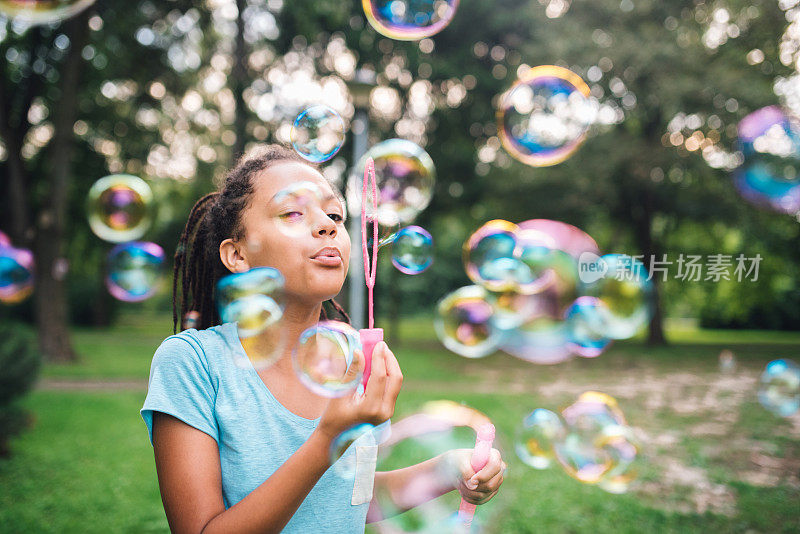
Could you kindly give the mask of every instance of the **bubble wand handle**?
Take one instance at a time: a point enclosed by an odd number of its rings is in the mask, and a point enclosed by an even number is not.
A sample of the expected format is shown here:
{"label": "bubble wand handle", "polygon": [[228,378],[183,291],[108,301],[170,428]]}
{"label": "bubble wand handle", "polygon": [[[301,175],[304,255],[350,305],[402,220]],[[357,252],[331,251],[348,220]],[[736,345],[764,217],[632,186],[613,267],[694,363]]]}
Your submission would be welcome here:
{"label": "bubble wand handle", "polygon": [[[364,353],[365,363],[362,386],[366,387],[371,371],[372,354],[376,345],[383,340],[383,330],[379,328],[374,328],[374,287],[376,278],[378,246],[378,226],[377,217],[378,201],[374,162],[373,158],[367,158],[365,166],[362,189],[361,216],[361,237],[363,256],[365,282],[368,289],[368,328],[359,331]],[[367,202],[369,187],[371,185],[373,218],[371,222],[373,231],[371,260],[368,252],[367,225]]]}
{"label": "bubble wand handle", "polygon": [[[486,423],[478,429],[475,448],[471,460],[471,467],[475,473],[481,470],[488,462],[490,453],[495,436],[495,427],[490,423]],[[465,532],[468,532],[471,527],[474,515],[476,509],[476,505],[466,502],[462,497],[458,514]]]}

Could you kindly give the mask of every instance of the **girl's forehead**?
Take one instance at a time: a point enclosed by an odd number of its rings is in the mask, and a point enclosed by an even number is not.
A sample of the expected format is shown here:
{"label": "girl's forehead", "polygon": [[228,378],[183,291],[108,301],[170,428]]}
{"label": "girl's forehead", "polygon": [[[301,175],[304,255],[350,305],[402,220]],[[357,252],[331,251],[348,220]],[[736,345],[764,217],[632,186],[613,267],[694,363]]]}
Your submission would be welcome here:
{"label": "girl's forehead", "polygon": [[287,161],[274,164],[258,174],[255,178],[254,189],[255,196],[262,202],[269,202],[281,191],[295,184],[302,182],[310,182],[318,186],[325,196],[335,195],[329,182],[315,169],[303,163],[292,161]]}

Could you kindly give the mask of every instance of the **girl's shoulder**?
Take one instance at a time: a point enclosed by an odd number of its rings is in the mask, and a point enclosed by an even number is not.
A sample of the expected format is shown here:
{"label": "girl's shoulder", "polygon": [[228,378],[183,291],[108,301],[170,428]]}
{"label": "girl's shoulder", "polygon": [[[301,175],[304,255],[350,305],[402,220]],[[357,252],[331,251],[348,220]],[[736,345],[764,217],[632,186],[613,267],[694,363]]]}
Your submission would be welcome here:
{"label": "girl's shoulder", "polygon": [[230,358],[230,352],[235,350],[234,342],[238,342],[235,325],[231,322],[201,330],[189,329],[167,337],[159,346],[154,356],[153,363],[169,363],[175,365],[180,365],[189,363],[202,365],[207,371],[218,367],[222,358]]}

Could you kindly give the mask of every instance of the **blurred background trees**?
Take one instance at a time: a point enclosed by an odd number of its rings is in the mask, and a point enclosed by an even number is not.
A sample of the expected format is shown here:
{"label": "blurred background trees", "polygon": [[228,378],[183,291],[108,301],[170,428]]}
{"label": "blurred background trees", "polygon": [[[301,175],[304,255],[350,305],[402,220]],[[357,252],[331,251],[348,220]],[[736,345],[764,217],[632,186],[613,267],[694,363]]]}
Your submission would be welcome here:
{"label": "blurred background trees", "polygon": [[[376,71],[378,86],[372,91],[370,144],[391,137],[403,137],[424,145],[436,163],[438,180],[433,202],[418,222],[434,234],[437,253],[433,269],[418,277],[403,277],[382,266],[378,288],[379,312],[430,313],[438,298],[466,281],[459,250],[466,237],[488,219],[552,218],[575,224],[594,236],[604,252],[676,257],[683,254],[763,255],[758,282],[691,283],[670,279],[658,287],[659,307],[649,333],[652,342],[663,342],[663,315],[693,317],[716,327],[796,328],[800,321],[800,227],[794,217],[759,210],[738,197],[729,174],[736,165],[736,124],[758,107],[782,102],[791,108],[798,48],[787,28],[797,14],[793,1],[516,0],[462,1],[451,25],[436,37],[416,42],[393,41],[376,33],[365,21],[360,2],[323,0],[221,0],[164,2],[107,0],[60,25],[31,28],[7,20],[0,27],[0,54],[5,60],[0,76],[0,172],[3,176],[0,227],[20,245],[33,247],[37,260],[37,292],[30,301],[0,312],[36,322],[44,356],[55,360],[72,358],[67,321],[101,324],[113,319],[117,304],[104,291],[101,272],[108,246],[92,235],[85,221],[85,196],[93,181],[107,174],[124,172],[141,176],[153,186],[158,206],[156,223],[147,236],[171,255],[191,204],[214,185],[238,154],[256,142],[287,142],[291,121],[307,104],[325,102],[349,121],[354,111],[345,86],[358,67]],[[512,159],[499,144],[495,116],[498,97],[527,68],[542,64],[562,65],[584,77],[601,106],[601,115],[589,138],[572,158],[552,168],[531,168]],[[342,184],[352,163],[348,146],[326,167],[326,175]],[[167,308],[170,298],[165,294],[146,306]]]}

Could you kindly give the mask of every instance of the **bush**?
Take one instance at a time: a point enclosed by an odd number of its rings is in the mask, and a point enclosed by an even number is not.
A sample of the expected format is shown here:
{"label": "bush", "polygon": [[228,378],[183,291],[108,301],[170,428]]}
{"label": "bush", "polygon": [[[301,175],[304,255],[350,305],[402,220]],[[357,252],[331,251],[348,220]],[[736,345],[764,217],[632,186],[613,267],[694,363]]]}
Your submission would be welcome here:
{"label": "bush", "polygon": [[30,389],[38,375],[42,359],[35,337],[29,329],[22,325],[4,321],[0,326],[0,375],[0,457],[9,456],[9,441],[11,437],[19,433],[28,426],[29,416],[16,402]]}

